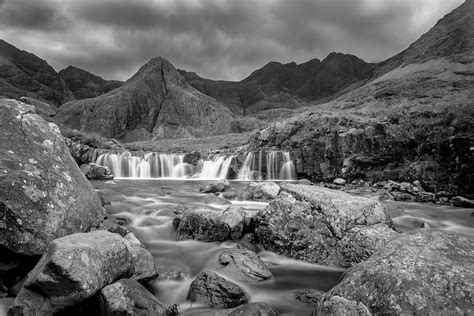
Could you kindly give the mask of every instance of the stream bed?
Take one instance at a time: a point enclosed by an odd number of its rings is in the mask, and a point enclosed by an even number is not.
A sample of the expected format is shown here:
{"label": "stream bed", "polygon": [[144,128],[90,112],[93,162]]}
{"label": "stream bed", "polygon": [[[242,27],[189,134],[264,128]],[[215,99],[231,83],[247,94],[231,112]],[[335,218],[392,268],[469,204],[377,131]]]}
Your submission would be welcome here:
{"label": "stream bed", "polygon": [[[105,206],[109,214],[125,224],[137,237],[153,255],[160,277],[156,280],[150,283],[150,291],[166,306],[177,304],[179,312],[203,308],[186,300],[189,287],[195,276],[200,273],[208,261],[221,249],[242,246],[242,242],[223,242],[177,241],[172,223],[175,212],[185,212],[187,207],[207,207],[215,209],[226,209],[229,205],[228,201],[212,194],[199,193],[199,186],[214,182],[199,180],[166,180],[122,179],[110,181],[94,181],[93,184],[110,204]],[[248,292],[252,302],[265,302],[284,315],[309,315],[314,310],[314,305],[302,302],[295,297],[304,295],[307,289],[326,291],[339,282],[345,270],[341,268],[332,268],[290,259],[257,247],[258,254],[274,274],[275,279],[255,284],[238,284]],[[394,222],[401,231],[405,231],[418,228],[436,228],[465,234],[474,235],[474,217],[471,213],[473,209],[409,202],[384,201]],[[265,207],[268,203],[240,200],[231,200],[232,204],[241,206],[247,213],[254,213]],[[244,181],[230,181],[233,190],[238,192],[244,190],[248,183]]]}

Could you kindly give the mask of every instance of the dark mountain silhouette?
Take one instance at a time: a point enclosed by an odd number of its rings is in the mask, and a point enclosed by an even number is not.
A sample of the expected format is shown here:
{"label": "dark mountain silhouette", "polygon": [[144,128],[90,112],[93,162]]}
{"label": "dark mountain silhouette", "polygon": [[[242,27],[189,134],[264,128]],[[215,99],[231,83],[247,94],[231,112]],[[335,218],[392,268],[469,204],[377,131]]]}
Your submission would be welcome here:
{"label": "dark mountain silhouette", "polygon": [[122,81],[112,80],[106,80],[100,77],[82,69],[73,66],[69,66],[61,71],[59,71],[59,75],[63,78],[69,88],[73,93],[77,99],[82,99],[95,97],[101,95],[122,85],[123,83]]}
{"label": "dark mountain silhouette", "polygon": [[106,137],[118,138],[126,141],[149,139],[161,139],[206,136],[229,133],[230,125],[233,115],[229,109],[212,98],[203,94],[189,85],[184,78],[174,67],[170,62],[158,56],[142,66],[138,72],[118,88],[98,97],[69,102],[60,107],[56,119],[60,122],[82,131],[95,132]]}
{"label": "dark mountain silhouette", "polygon": [[57,106],[67,101],[73,100],[74,96],[68,88],[66,84],[63,80],[49,64],[35,55],[17,48],[1,39],[0,41],[0,96],[14,98],[18,99],[24,96],[29,97],[48,102]]}
{"label": "dark mountain silhouette", "polygon": [[239,82],[223,81],[215,81],[199,77],[196,73],[181,71],[189,83],[202,92],[211,96],[227,105],[234,112],[240,114],[248,114],[271,108],[277,108],[281,107],[290,108],[297,107],[311,101],[319,100],[333,95],[353,83],[368,78],[375,65],[367,63],[355,56],[341,53],[331,53],[322,61],[314,59],[299,65],[295,63],[282,64],[277,62],[270,62],[263,67],[255,71],[251,75]]}

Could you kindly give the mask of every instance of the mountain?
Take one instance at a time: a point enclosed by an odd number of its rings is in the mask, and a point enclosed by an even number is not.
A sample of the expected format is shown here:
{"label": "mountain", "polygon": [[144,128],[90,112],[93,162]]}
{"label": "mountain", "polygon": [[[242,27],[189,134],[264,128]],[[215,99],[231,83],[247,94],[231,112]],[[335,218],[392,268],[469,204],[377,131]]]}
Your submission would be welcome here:
{"label": "mountain", "polygon": [[315,181],[330,180],[340,176],[349,179],[365,178],[369,181],[377,182],[382,180],[421,181],[424,188],[434,192],[442,190],[465,194],[474,192],[474,74],[474,1],[469,0],[438,21],[435,26],[402,52],[377,65],[364,84],[336,97],[328,102],[314,105],[286,120],[277,123],[255,133],[250,139],[250,148],[255,149],[276,148],[289,151],[298,164],[299,177],[308,177]]}
{"label": "mountain", "polygon": [[122,85],[123,83],[122,81],[110,80],[106,80],[102,78],[84,70],[73,66],[68,66],[68,67],[60,71],[59,70],[59,74],[64,80],[67,85],[77,99],[92,98],[101,95]]}
{"label": "mountain", "polygon": [[278,62],[270,62],[263,67],[255,71],[246,78],[239,82],[223,81],[215,81],[199,77],[196,73],[180,70],[188,82],[198,90],[222,102],[230,108],[234,113],[246,115],[273,108],[295,108],[305,105],[309,102],[322,99],[334,95],[353,83],[369,78],[371,71],[376,67],[355,56],[341,53],[331,53],[322,61],[315,59],[298,65],[294,63],[282,64]]}
{"label": "mountain", "polygon": [[152,59],[121,86],[100,96],[93,98],[69,102],[61,106],[55,118],[58,122],[79,130],[96,133],[109,138],[117,138],[125,141],[195,137],[223,134],[229,132],[231,122],[234,116],[230,110],[212,98],[191,87],[170,62],[163,58],[158,57]]}
{"label": "mountain", "polygon": [[73,100],[74,96],[67,86],[65,82],[47,62],[32,54],[17,48],[3,40],[0,40],[0,96],[19,99],[24,96],[51,103],[57,106],[67,101]]}

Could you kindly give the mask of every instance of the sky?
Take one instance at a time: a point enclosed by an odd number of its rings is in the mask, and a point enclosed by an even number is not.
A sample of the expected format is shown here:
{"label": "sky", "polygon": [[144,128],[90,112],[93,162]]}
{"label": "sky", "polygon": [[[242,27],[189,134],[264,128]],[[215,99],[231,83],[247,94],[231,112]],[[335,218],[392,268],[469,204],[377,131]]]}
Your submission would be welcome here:
{"label": "sky", "polygon": [[178,68],[193,71],[206,78],[239,81],[270,61],[301,63],[314,58],[323,59],[332,51],[353,54],[369,62],[382,61],[406,48],[436,23],[442,17],[461,4],[464,0],[126,0],[0,0],[0,38],[21,49],[31,52],[45,60],[57,70],[73,65],[108,79],[125,80],[133,75],[139,68],[153,57],[160,56],[167,58]]}

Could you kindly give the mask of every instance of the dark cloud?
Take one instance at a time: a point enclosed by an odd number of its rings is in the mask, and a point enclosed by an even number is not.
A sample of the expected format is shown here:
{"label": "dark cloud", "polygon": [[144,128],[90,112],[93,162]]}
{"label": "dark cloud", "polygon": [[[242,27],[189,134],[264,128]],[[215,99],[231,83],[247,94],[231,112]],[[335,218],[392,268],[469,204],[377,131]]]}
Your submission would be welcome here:
{"label": "dark cloud", "polygon": [[6,0],[0,8],[0,23],[3,27],[0,35],[13,44],[30,51],[49,61],[54,67],[59,68],[72,64],[108,78],[126,79],[153,56],[164,56],[179,68],[195,71],[202,76],[211,78],[240,80],[254,70],[273,60],[284,62],[295,61],[299,63],[315,58],[322,59],[332,51],[350,53],[372,62],[383,60],[404,49],[415,40],[445,14],[462,3],[462,0],[430,0],[393,1],[385,0],[162,0],[138,0],[132,1],[118,0],[96,1],[86,0]]}
{"label": "dark cloud", "polygon": [[25,29],[43,30],[48,31],[66,28],[69,22],[67,17],[61,15],[55,3],[39,1],[17,0],[0,0],[0,25],[3,27],[15,27]]}

